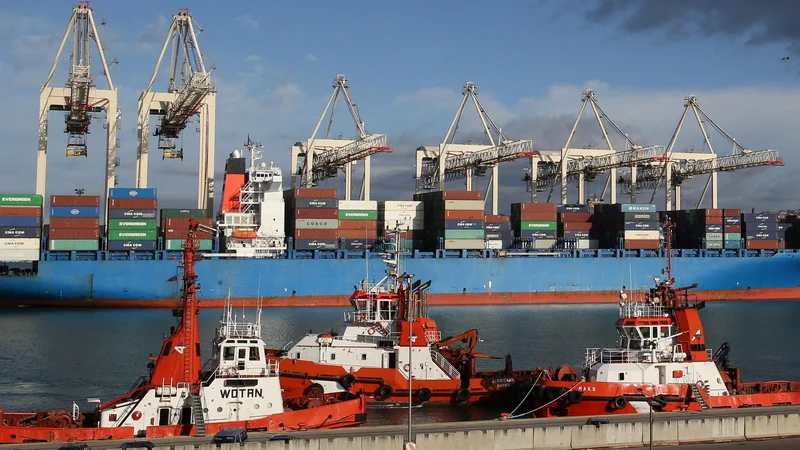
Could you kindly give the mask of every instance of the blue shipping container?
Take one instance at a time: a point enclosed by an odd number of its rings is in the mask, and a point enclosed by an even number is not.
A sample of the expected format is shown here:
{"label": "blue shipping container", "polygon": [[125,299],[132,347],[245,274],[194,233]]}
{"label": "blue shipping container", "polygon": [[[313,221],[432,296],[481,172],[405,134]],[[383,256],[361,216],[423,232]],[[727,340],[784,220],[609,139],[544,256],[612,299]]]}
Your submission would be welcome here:
{"label": "blue shipping container", "polygon": [[330,199],[300,198],[296,198],[295,201],[295,208],[301,209],[310,208],[324,208],[333,209],[337,208],[338,204],[338,199]]}
{"label": "blue shipping container", "polygon": [[295,250],[334,250],[338,249],[338,239],[318,239],[316,240],[295,240],[294,243]]}
{"label": "blue shipping container", "polygon": [[625,213],[640,212],[650,212],[655,213],[657,210],[655,204],[620,204],[621,212]]}
{"label": "blue shipping container", "polygon": [[522,230],[519,237],[523,239],[557,239],[557,230]]}
{"label": "blue shipping container", "polygon": [[660,227],[660,223],[653,221],[647,221],[629,222],[625,221],[623,226],[625,230],[658,230]]}
{"label": "blue shipping container", "polygon": [[502,234],[498,232],[486,232],[484,235],[484,239],[487,240],[502,239]]}
{"label": "blue shipping container", "polygon": [[741,241],[739,240],[733,240],[729,241],[725,241],[724,246],[725,249],[740,249],[741,247]]}
{"label": "blue shipping container", "polygon": [[130,199],[136,198],[145,199],[157,199],[157,189],[153,188],[111,188],[109,191],[109,198]]}
{"label": "blue shipping container", "polygon": [[721,225],[706,225],[706,233],[719,233],[723,232],[723,226]]}
{"label": "blue shipping container", "polygon": [[776,231],[778,224],[775,222],[745,222],[744,229],[748,231]]}
{"label": "blue shipping container", "polygon": [[774,240],[778,239],[777,233],[775,230],[767,231],[749,231],[749,230],[744,233],[745,239],[750,240]]}
{"label": "blue shipping container", "polygon": [[727,217],[727,216],[723,218],[723,223],[726,225],[736,225],[741,224],[741,217]]}
{"label": "blue shipping container", "polygon": [[107,250],[112,251],[153,251],[157,249],[156,247],[157,241],[108,241],[107,246]]}
{"label": "blue shipping container", "polygon": [[158,219],[157,210],[121,210],[113,209],[108,211],[108,219]]}
{"label": "blue shipping container", "polygon": [[779,231],[785,231],[789,229],[791,225],[790,223],[777,223],[776,226],[776,230]]}
{"label": "blue shipping container", "polygon": [[13,226],[11,227],[0,227],[0,238],[37,238],[41,237],[41,227],[19,227]]}
{"label": "blue shipping container", "polygon": [[565,205],[557,205],[557,213],[572,212],[590,212],[589,205],[573,204],[567,204]]}
{"label": "blue shipping container", "polygon": [[[352,240],[346,240],[344,244],[344,250],[357,251],[370,250],[375,248],[376,240],[371,240],[356,239]],[[408,246],[404,248],[409,248]]]}
{"label": "blue shipping container", "polygon": [[654,212],[625,212],[624,215],[624,221],[659,221],[658,213]]}
{"label": "blue shipping container", "polygon": [[0,226],[6,227],[10,226],[31,227],[41,227],[41,217],[35,216],[0,216]]}
{"label": "blue shipping container", "polygon": [[100,215],[100,211],[98,207],[61,206],[50,207],[50,218],[67,218],[71,217],[82,218],[99,218]]}
{"label": "blue shipping container", "polygon": [[777,222],[777,214],[767,213],[755,213],[757,214],[750,213],[741,214],[744,222]]}
{"label": "blue shipping container", "polygon": [[584,239],[590,239],[590,231],[563,231],[563,238],[567,240]]}
{"label": "blue shipping container", "polygon": [[497,232],[501,230],[501,224],[490,223],[486,223],[488,224],[485,224],[484,230],[488,232]]}
{"label": "blue shipping container", "polygon": [[454,230],[475,230],[484,229],[484,221],[478,220],[445,220],[445,229]]}

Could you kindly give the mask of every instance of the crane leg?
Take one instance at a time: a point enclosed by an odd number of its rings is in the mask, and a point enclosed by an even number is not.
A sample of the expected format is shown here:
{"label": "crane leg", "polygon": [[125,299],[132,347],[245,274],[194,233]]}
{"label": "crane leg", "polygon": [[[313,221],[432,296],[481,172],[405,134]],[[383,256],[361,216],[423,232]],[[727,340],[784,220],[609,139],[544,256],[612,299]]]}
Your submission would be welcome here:
{"label": "crane leg", "polygon": [[206,207],[210,212],[209,217],[213,217],[213,208],[215,185],[215,133],[216,129],[215,116],[216,106],[215,104],[216,94],[212,93],[206,97],[206,106],[205,110],[207,119],[207,143],[206,182],[207,189],[206,200]]}
{"label": "crane leg", "polygon": [[[613,204],[617,203],[617,172],[616,168],[612,168],[609,175],[610,193],[610,203]],[[601,197],[604,199],[606,196]]]}
{"label": "crane leg", "polygon": [[206,209],[206,189],[207,149],[207,133],[206,108],[202,106],[200,116],[200,142],[198,158],[198,179],[197,202],[197,209]]}
{"label": "crane leg", "polygon": [[37,166],[36,181],[36,194],[44,196],[46,187],[47,151],[49,112],[49,97],[51,88],[46,88],[40,97],[39,125],[38,136]]}
{"label": "crane leg", "polygon": [[371,197],[371,156],[367,156],[364,160],[364,177],[362,183],[363,200],[369,201]]}
{"label": "crane leg", "polygon": [[345,167],[345,191],[344,200],[348,201],[351,200],[352,182],[352,164],[348,163]]}
{"label": "crane leg", "polygon": [[498,209],[499,195],[499,166],[495,165],[492,169],[492,215],[499,215]]}
{"label": "crane leg", "polygon": [[[116,183],[116,154],[117,114],[118,110],[117,99],[117,91],[115,90],[110,92],[108,103],[106,110],[107,120],[106,164],[106,173],[105,196],[107,199],[110,188],[114,187]],[[107,223],[107,207],[104,210],[104,223]]]}

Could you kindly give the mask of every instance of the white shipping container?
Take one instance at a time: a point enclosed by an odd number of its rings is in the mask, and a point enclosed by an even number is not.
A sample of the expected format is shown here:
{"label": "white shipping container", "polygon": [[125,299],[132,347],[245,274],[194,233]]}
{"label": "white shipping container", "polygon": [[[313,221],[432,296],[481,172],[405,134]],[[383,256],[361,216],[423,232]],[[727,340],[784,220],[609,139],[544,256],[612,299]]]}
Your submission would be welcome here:
{"label": "white shipping container", "polygon": [[706,241],[722,241],[724,237],[722,233],[706,233],[705,237]]}
{"label": "white shipping container", "polygon": [[339,219],[295,219],[295,229],[338,229],[339,223]]}
{"label": "white shipping container", "polygon": [[495,250],[499,250],[503,248],[503,241],[501,240],[487,240],[489,241],[485,241],[486,246],[484,247],[487,249]]}
{"label": "white shipping container", "polygon": [[355,210],[372,211],[378,209],[378,205],[377,201],[347,200],[339,200],[338,205],[338,210]]}
{"label": "white shipping container", "polygon": [[5,262],[21,262],[38,261],[40,258],[40,251],[31,249],[0,249],[0,261]]}
{"label": "white shipping container", "polygon": [[445,210],[473,211],[483,211],[485,208],[485,204],[483,200],[445,200]]}
{"label": "white shipping container", "polygon": [[385,220],[380,223],[383,228],[391,230],[398,226],[402,229],[417,230],[424,230],[424,221],[420,220],[413,220],[407,219],[405,220]]}
{"label": "white shipping container", "polygon": [[532,247],[535,249],[552,249],[555,245],[557,241],[556,239],[535,239],[532,243]]}
{"label": "white shipping container", "polygon": [[0,251],[9,250],[39,250],[41,246],[41,238],[18,238],[16,239],[0,239]]}
{"label": "white shipping container", "polygon": [[386,220],[424,220],[424,213],[421,211],[386,211],[381,214],[379,211],[378,218]]}
{"label": "white shipping container", "polygon": [[599,241],[594,239],[577,239],[574,244],[574,248],[583,249],[600,249]]}
{"label": "white shipping container", "polygon": [[383,201],[379,203],[379,210],[386,211],[417,211],[420,213],[422,213],[424,209],[424,203],[421,201]]}
{"label": "white shipping container", "polygon": [[444,248],[448,250],[456,250],[460,249],[469,250],[480,250],[484,249],[485,245],[485,241],[482,239],[445,239],[444,242]]}
{"label": "white shipping container", "polygon": [[660,234],[659,230],[626,230],[624,233],[624,239],[643,240],[660,240]]}

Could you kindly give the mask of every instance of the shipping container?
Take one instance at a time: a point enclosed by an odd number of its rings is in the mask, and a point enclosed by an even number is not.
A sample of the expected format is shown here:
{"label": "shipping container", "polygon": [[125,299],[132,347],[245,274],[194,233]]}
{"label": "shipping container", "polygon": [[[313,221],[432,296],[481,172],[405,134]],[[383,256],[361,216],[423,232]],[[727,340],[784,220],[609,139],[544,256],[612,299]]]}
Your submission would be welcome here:
{"label": "shipping container", "polygon": [[51,251],[99,251],[99,241],[95,239],[65,239],[67,240],[50,239],[48,242],[48,249]]}
{"label": "shipping container", "polygon": [[0,249],[0,262],[29,262],[38,261],[40,258],[40,249]]}
{"label": "shipping container", "polygon": [[485,245],[483,238],[478,239],[444,239],[444,249],[451,250],[480,250],[484,249]]}
{"label": "shipping container", "polygon": [[709,216],[705,217],[704,222],[706,226],[711,225],[722,225],[724,224],[723,217],[721,216]]}
{"label": "shipping container", "polygon": [[157,241],[129,240],[109,240],[107,243],[107,250],[112,251],[152,251],[157,250]]}
{"label": "shipping container", "polygon": [[345,210],[339,209],[338,214],[339,220],[368,220],[377,221],[377,211],[361,210]]}
{"label": "shipping container", "polygon": [[626,230],[623,236],[625,240],[654,240],[658,241],[660,238],[660,232],[657,230]]}
{"label": "shipping container", "polygon": [[43,197],[35,194],[0,194],[0,206],[27,207],[35,206],[39,207],[43,206]]}
{"label": "shipping container", "polygon": [[[339,219],[296,219],[294,222],[294,229],[338,229],[339,225]],[[352,221],[352,223],[357,223],[360,221]]]}
{"label": "shipping container", "polygon": [[707,233],[706,232],[705,237],[706,242],[711,241],[722,241],[724,238],[724,233]]}
{"label": "shipping container", "polygon": [[731,217],[740,218],[741,210],[739,209],[729,209],[727,208],[723,210],[723,216],[726,217]]}
{"label": "shipping container", "polygon": [[627,221],[623,223],[623,230],[659,230],[661,223],[654,221],[643,221],[629,222]]}
{"label": "shipping container", "polygon": [[504,217],[508,217],[509,216],[495,215],[490,215],[488,214],[484,216],[484,223],[487,224],[499,224],[504,222]]}
{"label": "shipping container", "polygon": [[485,209],[485,205],[484,201],[480,200],[446,200],[444,203],[444,209],[449,210],[470,211],[479,210],[483,211]]}
{"label": "shipping container", "polygon": [[777,222],[777,214],[769,213],[746,213],[741,215],[744,222],[748,223],[761,222]]}
{"label": "shipping container", "polygon": [[745,231],[777,231],[778,227],[777,226],[777,222],[745,222],[744,227]]}
{"label": "shipping container", "polygon": [[[204,209],[184,209],[170,208],[160,209],[160,216],[162,220],[168,218],[196,218],[206,218],[208,211]],[[155,207],[149,209],[155,210]],[[137,208],[140,209],[147,209],[145,208]],[[140,217],[143,218],[150,218],[148,217]],[[126,217],[119,217],[122,218],[128,218]]]}
{"label": "shipping container", "polygon": [[99,218],[50,218],[50,228],[78,228],[99,229],[100,225],[100,221]]}
{"label": "shipping container", "polygon": [[481,229],[446,229],[444,235],[445,239],[485,239],[484,235],[484,231]]}
{"label": "shipping container", "polygon": [[356,251],[371,250],[375,248],[377,240],[351,239],[347,239],[343,245],[343,249],[351,251]]}
{"label": "shipping container", "polygon": [[513,213],[512,214],[515,220],[526,221],[549,222],[554,222],[558,220],[558,213],[554,212],[521,211],[519,214]]}
{"label": "shipping container", "polygon": [[482,200],[482,195],[480,191],[469,191],[450,190],[446,191],[442,191],[431,193],[433,197],[437,197],[443,200]]}
{"label": "shipping container", "polygon": [[485,231],[500,231],[502,226],[501,224],[491,223],[485,223],[484,227]]}
{"label": "shipping container", "polygon": [[109,199],[157,199],[157,188],[110,188],[108,195]]}
{"label": "shipping container", "polygon": [[157,199],[111,198],[108,201],[108,210],[117,209],[128,209],[151,210],[157,209]]}
{"label": "shipping container", "polygon": [[109,219],[108,224],[108,230],[127,229],[150,229],[155,230],[158,226],[156,219]]}
{"label": "shipping container", "polygon": [[741,233],[742,228],[741,225],[724,225],[723,231],[727,233],[728,232],[737,233]]}
{"label": "shipping container", "polygon": [[757,250],[777,250],[779,247],[779,240],[746,240],[745,245],[746,249]]}
{"label": "shipping container", "polygon": [[511,203],[511,212],[512,216],[523,212],[534,212],[553,213],[557,213],[558,205],[550,203]]}
{"label": "shipping container", "polygon": [[0,227],[0,239],[13,238],[41,238],[41,227]]}
{"label": "shipping container", "polygon": [[214,223],[213,219],[209,218],[168,218],[164,219],[162,218],[161,226],[165,229],[184,229],[188,230],[190,226],[191,222],[201,225],[212,227]]}
{"label": "shipping container", "polygon": [[541,250],[554,249],[558,242],[556,239],[539,239],[527,242],[522,242],[519,246],[526,249],[537,249]]}
{"label": "shipping container", "polygon": [[449,229],[480,230],[484,230],[484,221],[480,220],[446,220],[444,228]]}
{"label": "shipping container", "polygon": [[294,209],[294,218],[299,219],[339,219],[339,214],[337,209],[310,208],[308,209]]}
{"label": "shipping container", "polygon": [[726,225],[740,225],[741,223],[741,217],[739,216],[734,217],[726,216],[724,217],[723,218],[723,224]]}
{"label": "shipping container", "polygon": [[38,216],[5,216],[7,217],[0,216],[0,226],[11,226],[34,227],[41,227],[41,217],[37,215]]}
{"label": "shipping container", "polygon": [[9,249],[14,250],[14,249],[23,250],[38,250],[41,245],[41,239],[37,238],[6,238],[4,239],[0,239],[0,251],[4,251]]}
{"label": "shipping container", "polygon": [[293,208],[337,208],[338,200],[330,198],[299,198],[293,200]]}
{"label": "shipping container", "polygon": [[98,218],[100,215],[100,209],[97,207],[81,207],[58,206],[50,208],[50,217],[63,218],[73,217],[84,218]]}
{"label": "shipping container", "polygon": [[77,206],[100,207],[100,196],[89,196],[67,195],[50,195],[50,206]]}
{"label": "shipping container", "polygon": [[484,212],[482,211],[469,211],[453,210],[444,211],[444,220],[483,220]]}
{"label": "shipping container", "polygon": [[723,249],[724,247],[724,242],[721,240],[706,240],[705,243],[705,248],[708,249]]}
{"label": "shipping container", "polygon": [[738,240],[725,241],[724,246],[725,249],[730,249],[734,250],[742,248],[741,247],[741,240],[737,239]]}
{"label": "shipping container", "polygon": [[422,230],[425,228],[423,220],[412,220],[408,219],[404,220],[392,220],[388,219],[378,223],[379,229],[387,229],[391,230],[397,227],[403,229],[418,230]]}
{"label": "shipping container", "polygon": [[100,233],[99,228],[55,228],[51,227],[49,230],[48,235],[49,240],[95,240],[100,238]]}
{"label": "shipping container", "polygon": [[41,217],[43,211],[41,207],[32,207],[26,206],[20,207],[4,206],[0,206],[0,217]]}
{"label": "shipping container", "polygon": [[378,211],[378,220],[416,220],[420,221],[424,220],[424,213],[415,211],[383,211],[385,212]]}
{"label": "shipping container", "polygon": [[[162,228],[161,231],[162,234],[165,239],[187,239],[189,234],[190,230],[186,228]],[[197,229],[195,233],[195,239],[210,239],[212,236],[212,234],[208,232],[201,229]]]}
{"label": "shipping container", "polygon": [[[164,242],[165,250],[174,251],[178,251],[183,250],[183,246],[185,242],[185,239],[166,239]],[[194,241],[198,247],[199,250],[212,250],[212,244],[214,242],[210,239],[198,239]]]}
{"label": "shipping container", "polygon": [[745,230],[744,235],[746,240],[776,240],[778,239],[777,235],[777,231],[773,230],[769,231],[764,231],[752,230],[754,231]]}
{"label": "shipping container", "polygon": [[424,209],[424,203],[421,201],[415,201],[382,201],[378,203],[378,207],[379,211],[383,210],[388,212],[389,211],[417,212],[422,213]]}
{"label": "shipping container", "polygon": [[338,199],[337,189],[333,188],[297,188],[295,189],[291,189],[284,191],[284,198],[297,198],[295,199],[304,198],[325,198]]}
{"label": "shipping container", "polygon": [[659,240],[655,240],[647,239],[643,240],[639,239],[625,239],[623,244],[625,249],[649,249],[654,250],[660,248],[660,244]]}
{"label": "shipping container", "polygon": [[339,200],[339,206],[338,206],[340,210],[358,210],[377,211],[378,207],[378,202],[373,200]]}
{"label": "shipping container", "polygon": [[108,232],[108,240],[120,240],[143,241],[153,241],[157,240],[157,233],[155,229],[110,229]]}
{"label": "shipping container", "polygon": [[620,204],[619,210],[624,213],[632,213],[643,212],[656,213],[657,209],[655,204]]}
{"label": "shipping container", "polygon": [[487,240],[486,243],[485,248],[491,250],[499,250],[503,249],[503,241],[501,240]]}
{"label": "shipping container", "polygon": [[157,219],[158,215],[157,210],[133,210],[120,209],[116,210],[108,210],[108,219]]}
{"label": "shipping container", "polygon": [[706,233],[718,233],[723,232],[723,225],[706,225],[705,228]]}
{"label": "shipping container", "polygon": [[312,240],[294,240],[294,246],[295,250],[334,250],[338,249],[338,239],[329,239],[325,240],[317,239]]}
{"label": "shipping container", "polygon": [[[374,240],[378,237],[376,229],[364,229],[358,230],[350,229],[344,230],[340,229],[338,232],[338,238],[353,240],[351,239]],[[324,239],[321,235],[319,238]]]}
{"label": "shipping container", "polygon": [[366,229],[371,230],[377,230],[378,226],[378,222],[374,221],[366,220],[343,220],[339,222],[338,229],[343,230],[362,230]]}
{"label": "shipping container", "polygon": [[296,229],[293,237],[297,240],[324,240],[337,239],[339,236],[339,230],[316,229]]}
{"label": "shipping container", "polygon": [[498,240],[502,238],[502,233],[496,232],[484,232],[484,239],[487,240]]}
{"label": "shipping container", "polygon": [[587,213],[591,212],[589,205],[579,204],[566,204],[562,205],[557,205],[556,210],[559,213]]}
{"label": "shipping container", "polygon": [[737,241],[741,240],[741,233],[735,232],[728,232],[724,233],[724,240],[727,241],[731,241],[735,240]]}
{"label": "shipping container", "polygon": [[660,222],[657,212],[627,212],[623,213],[623,217],[624,221],[636,222],[637,221],[656,221]]}
{"label": "shipping container", "polygon": [[559,229],[564,232],[569,231],[588,231],[593,229],[593,224],[588,222],[561,222],[559,225]]}
{"label": "shipping container", "polygon": [[524,222],[520,222],[520,231],[533,230],[557,230],[557,222],[554,221],[550,222],[538,222],[526,221]]}
{"label": "shipping container", "polygon": [[584,240],[589,239],[591,234],[589,231],[564,231],[562,237],[566,240],[575,240],[579,239]]}
{"label": "shipping container", "polygon": [[557,230],[524,230],[520,232],[518,237],[522,239],[557,239]]}
{"label": "shipping container", "polygon": [[[593,217],[593,213],[587,212],[569,212],[565,213],[559,213],[559,220],[562,222],[592,222]],[[526,220],[523,217],[522,220]]]}

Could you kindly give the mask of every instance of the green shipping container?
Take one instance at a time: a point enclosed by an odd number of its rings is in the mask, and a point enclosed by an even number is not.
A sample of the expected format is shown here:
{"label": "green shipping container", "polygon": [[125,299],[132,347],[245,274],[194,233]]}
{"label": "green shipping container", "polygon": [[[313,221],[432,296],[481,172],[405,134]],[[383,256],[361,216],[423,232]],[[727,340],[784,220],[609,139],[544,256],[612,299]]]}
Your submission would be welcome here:
{"label": "green shipping container", "polygon": [[741,233],[725,233],[725,241],[739,241],[741,238]]}
{"label": "green shipping container", "polygon": [[[182,250],[185,240],[181,239],[170,239],[165,241],[165,250]],[[199,250],[212,250],[212,240],[208,239],[203,239],[201,240],[196,240]]]}
{"label": "green shipping container", "polygon": [[520,227],[521,231],[540,230],[557,230],[557,222],[544,222],[524,221],[520,223]]}
{"label": "green shipping container", "polygon": [[705,248],[708,249],[723,249],[723,241],[718,241],[715,240],[711,241],[706,241],[705,244]]}
{"label": "green shipping container", "polygon": [[161,209],[161,219],[168,218],[203,218],[207,217],[207,211],[203,209],[184,209],[172,208],[170,209]]}
{"label": "green shipping container", "polygon": [[108,230],[108,240],[120,240],[143,241],[153,241],[157,240],[157,234],[156,229],[149,230],[145,229],[137,229],[133,230],[129,229]]}
{"label": "green shipping container", "polygon": [[377,211],[363,210],[339,210],[339,220],[373,220],[377,221]]}
{"label": "green shipping container", "polygon": [[484,230],[468,230],[470,229],[462,230],[457,230],[451,229],[449,230],[445,230],[445,239],[484,239]]}
{"label": "green shipping container", "polygon": [[99,241],[92,239],[78,239],[74,240],[48,240],[48,249],[51,251],[95,251],[99,250]]}
{"label": "green shipping container", "polygon": [[36,206],[41,207],[43,204],[43,196],[32,194],[0,194],[0,206],[13,206],[17,207],[30,206]]}
{"label": "green shipping container", "polygon": [[157,219],[109,219],[108,224],[108,230],[155,230],[157,227]]}

